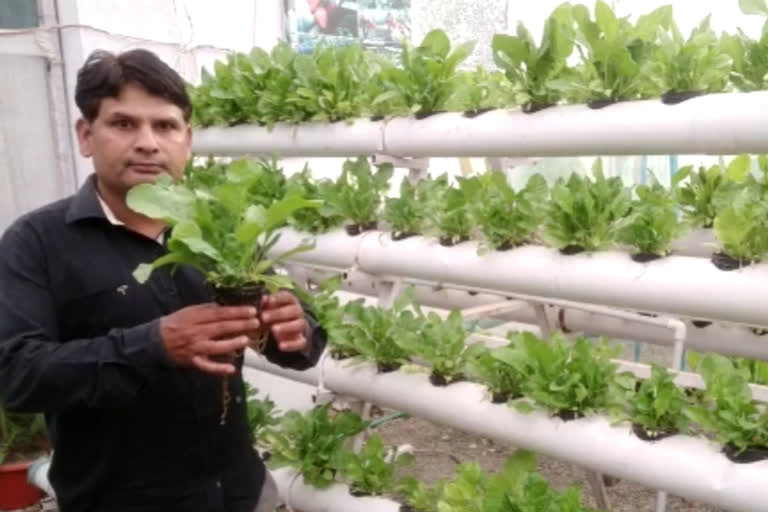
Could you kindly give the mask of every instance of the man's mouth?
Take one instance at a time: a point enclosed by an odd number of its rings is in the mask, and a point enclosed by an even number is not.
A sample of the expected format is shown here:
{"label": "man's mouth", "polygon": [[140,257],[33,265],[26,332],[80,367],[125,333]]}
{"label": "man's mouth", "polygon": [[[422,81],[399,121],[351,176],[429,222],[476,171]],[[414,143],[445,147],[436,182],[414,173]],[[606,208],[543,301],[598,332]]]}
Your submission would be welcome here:
{"label": "man's mouth", "polygon": [[161,164],[149,162],[130,162],[128,165],[129,168],[134,171],[143,174],[150,174],[154,175],[159,174],[165,171],[165,166]]}

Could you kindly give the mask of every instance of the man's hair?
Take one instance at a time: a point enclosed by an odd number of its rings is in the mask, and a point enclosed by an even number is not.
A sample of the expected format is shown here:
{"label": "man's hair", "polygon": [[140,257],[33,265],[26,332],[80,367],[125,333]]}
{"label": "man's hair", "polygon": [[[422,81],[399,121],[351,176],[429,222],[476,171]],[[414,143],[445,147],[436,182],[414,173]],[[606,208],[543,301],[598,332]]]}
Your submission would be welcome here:
{"label": "man's hair", "polygon": [[102,100],[109,97],[117,98],[124,86],[131,84],[138,85],[151,95],[161,97],[176,105],[182,110],[185,121],[189,121],[192,109],[185,82],[178,73],[150,51],[142,49],[134,49],[116,55],[107,51],[97,50],[90,54],[84,65],[78,72],[75,96],[76,103],[84,118],[92,122],[98,115]]}

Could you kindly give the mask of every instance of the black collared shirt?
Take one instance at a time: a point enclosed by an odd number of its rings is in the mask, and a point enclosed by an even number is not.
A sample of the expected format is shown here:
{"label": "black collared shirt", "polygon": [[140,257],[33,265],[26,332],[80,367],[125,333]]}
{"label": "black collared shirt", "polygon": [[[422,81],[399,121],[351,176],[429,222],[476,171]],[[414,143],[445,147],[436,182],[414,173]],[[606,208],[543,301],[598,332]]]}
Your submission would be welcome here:
{"label": "black collared shirt", "polygon": [[[186,306],[212,301],[212,291],[197,271],[186,267],[157,269],[148,282],[140,286],[131,275],[138,264],[152,261],[166,252],[164,245],[108,221],[99,203],[92,175],[77,194],[19,218],[0,239],[0,401],[8,410],[45,413],[54,452],[49,476],[62,512],[127,511],[251,512],[256,504],[266,471],[254,448],[247,421],[243,382],[240,374],[229,379],[231,399],[227,424],[219,425],[222,406],[222,379],[193,369],[174,366],[165,355],[159,332],[159,318]],[[275,363],[303,370],[315,364],[325,344],[324,334],[307,312],[311,333],[309,354],[279,353],[271,343],[265,354]]]}

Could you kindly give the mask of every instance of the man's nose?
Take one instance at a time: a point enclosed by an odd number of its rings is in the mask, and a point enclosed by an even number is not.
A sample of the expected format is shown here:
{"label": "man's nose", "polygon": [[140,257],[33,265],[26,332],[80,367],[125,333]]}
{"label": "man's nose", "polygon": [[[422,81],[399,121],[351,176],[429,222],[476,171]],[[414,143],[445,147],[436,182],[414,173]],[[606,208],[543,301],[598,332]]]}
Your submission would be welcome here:
{"label": "man's nose", "polygon": [[144,125],[138,130],[134,146],[135,150],[142,153],[156,153],[158,149],[157,139],[150,125]]}

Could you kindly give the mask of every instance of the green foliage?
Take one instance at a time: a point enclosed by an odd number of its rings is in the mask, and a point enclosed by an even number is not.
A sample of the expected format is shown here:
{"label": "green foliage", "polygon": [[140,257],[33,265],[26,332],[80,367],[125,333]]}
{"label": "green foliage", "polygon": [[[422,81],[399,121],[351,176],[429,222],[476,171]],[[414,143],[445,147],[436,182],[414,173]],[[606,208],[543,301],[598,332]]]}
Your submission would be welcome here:
{"label": "green foliage", "polygon": [[354,160],[345,161],[342,171],[334,187],[329,187],[324,190],[328,202],[345,218],[356,224],[363,225],[376,221],[382,201],[382,197],[389,187],[389,181],[393,172],[392,164],[381,164],[374,174],[367,159],[361,156]]}
{"label": "green foliage", "polygon": [[588,251],[609,247],[615,243],[619,234],[628,223],[627,217],[631,206],[631,195],[619,177],[605,178],[602,167],[602,160],[598,159],[594,164],[593,171],[594,181],[573,173],[568,180],[560,178],[551,189],[549,205],[547,209],[542,236],[549,245],[560,249],[570,246],[576,246]]}
{"label": "green foliage", "polygon": [[701,361],[698,368],[706,384],[706,388],[702,403],[685,410],[686,415],[706,433],[714,436],[718,442],[734,447],[739,453],[750,447],[768,448],[768,414],[763,403],[759,405],[753,401],[751,391],[748,386],[748,372],[742,369],[737,369],[728,358],[717,354],[708,354]]}
{"label": "green foliage", "polygon": [[752,39],[740,29],[736,35],[723,34],[721,40],[722,50],[731,57],[733,64],[730,79],[738,90],[748,92],[768,89],[768,21],[759,40]]}
{"label": "green foliage", "polygon": [[708,168],[700,167],[698,171],[694,171],[692,166],[683,167],[674,176],[680,181],[690,177],[689,181],[682,186],[676,189],[676,198],[682,212],[684,220],[693,227],[706,228],[711,228],[717,215],[719,203],[718,199],[724,189],[727,179],[724,169],[719,165],[714,165]]}
{"label": "green foliage", "polygon": [[514,106],[514,92],[511,84],[503,73],[496,71],[490,72],[478,65],[473,71],[459,71],[456,76],[457,84],[454,94],[448,105],[450,111],[462,111],[471,115],[480,113],[484,111]]}
{"label": "green foliage", "polygon": [[415,512],[438,512],[437,507],[438,501],[443,492],[445,481],[441,479],[431,486],[427,485],[413,477],[404,477],[397,488],[399,494],[403,495],[405,503]]}
{"label": "green foliage", "polygon": [[765,200],[765,195],[755,187],[744,187],[729,196],[730,203],[719,212],[714,223],[714,232],[725,253],[733,259],[743,262],[761,261],[768,253],[768,204]]}
{"label": "green foliage", "polygon": [[414,47],[408,42],[404,40],[401,56],[402,67],[388,66],[381,69],[380,78],[383,87],[387,90],[373,100],[373,105],[396,99],[407,106],[409,112],[421,116],[443,111],[460,84],[456,77],[456,68],[473,52],[474,42],[463,43],[451,51],[450,40],[444,31],[437,29],[428,33],[419,46]]}
{"label": "green foliage", "polygon": [[45,419],[42,414],[13,413],[7,411],[0,406],[0,464],[22,460],[26,460],[33,456],[37,456],[47,448],[48,436]]}
{"label": "green foliage", "polygon": [[687,40],[683,37],[673,20],[669,31],[659,31],[660,44],[656,46],[653,57],[653,65],[649,72],[649,77],[664,92],[686,92],[690,91],[713,92],[723,91],[727,85],[732,66],[732,59],[722,48],[718,37],[710,27],[710,16],[708,16],[694,29]]}
{"label": "green foliage", "polygon": [[286,193],[298,195],[310,200],[324,200],[323,204],[317,208],[300,209],[294,212],[289,220],[289,224],[299,230],[315,234],[322,234],[340,226],[343,222],[344,218],[335,206],[325,201],[335,184],[328,179],[318,180],[312,177],[310,169],[306,166],[303,170],[290,176],[286,183]]}
{"label": "green foliage", "polygon": [[335,482],[338,462],[348,448],[345,444],[347,440],[363,431],[368,425],[358,415],[350,412],[339,412],[331,415],[328,406],[321,406],[303,414],[293,410],[286,412],[280,420],[279,429],[271,429],[265,432],[266,441],[270,447],[271,455],[268,464],[273,469],[288,466],[295,468],[302,474],[305,483],[321,489],[326,488]]}
{"label": "green foliage", "polygon": [[452,311],[445,320],[433,312],[424,315],[422,311],[416,306],[419,329],[404,331],[394,341],[412,357],[417,357],[426,361],[431,367],[433,376],[448,383],[463,376],[467,362],[471,359],[474,352],[479,349],[479,345],[473,345],[474,349],[466,344],[467,333],[464,327],[463,320],[459,311]]}
{"label": "green foliage", "polygon": [[548,195],[547,181],[539,174],[532,176],[522,190],[516,192],[508,183],[503,172],[488,172],[480,177],[482,188],[479,193],[480,199],[473,204],[473,216],[489,246],[495,249],[506,249],[530,242],[534,237],[542,221]]}
{"label": "green foliage", "polygon": [[477,344],[478,349],[473,352],[467,364],[467,373],[479,383],[487,387],[491,395],[499,400],[506,400],[512,398],[516,398],[521,395],[523,387],[522,374],[512,365],[507,363],[499,352],[505,352],[505,347],[490,348]]}
{"label": "green foliage", "polygon": [[495,34],[492,41],[492,47],[495,64],[503,71],[511,84],[515,102],[523,106],[523,110],[531,110],[534,106],[556,104],[560,98],[560,93],[556,86],[556,80],[566,76],[568,70],[566,61],[573,51],[573,24],[570,4],[563,4],[554,10],[545,22],[541,44],[537,46],[530,33],[522,23],[518,24],[516,35]]}
{"label": "green foliage", "polygon": [[686,432],[687,422],[683,412],[687,403],[685,395],[674,383],[674,376],[665,368],[652,363],[651,368],[651,377],[642,381],[637,392],[629,398],[629,416],[632,422],[641,426],[650,434],[681,432]]}
{"label": "green foliage", "polygon": [[429,206],[428,211],[428,226],[426,232],[440,238],[441,242],[447,245],[452,245],[470,238],[473,228],[472,210],[481,190],[481,183],[479,177],[456,177],[457,186],[451,186],[446,179],[440,177],[431,183],[430,189],[427,193]]}
{"label": "green foliage", "polygon": [[579,4],[572,9],[578,29],[576,33],[576,47],[581,57],[581,64],[572,75],[557,82],[558,88],[572,101],[581,103],[596,100],[620,101],[658,96],[661,92],[648,80],[647,67],[656,46],[658,30],[667,30],[672,22],[672,6],[663,6],[639,18],[635,26],[627,18],[618,18],[608,4],[602,0],[597,0],[594,10],[595,20],[591,20],[588,8]]}
{"label": "green foliage", "polygon": [[425,186],[430,180],[421,180],[414,186],[407,177],[401,181],[399,197],[386,199],[383,215],[384,220],[391,226],[393,235],[400,236],[406,234],[420,234],[424,229],[427,217],[428,203],[424,193]]}
{"label": "green foliage", "polygon": [[262,434],[267,430],[279,424],[280,420],[276,408],[276,404],[268,397],[262,400],[257,398],[258,390],[252,387],[245,381],[245,393],[247,408],[247,415],[249,428],[254,440],[259,444],[263,444]]}
{"label": "green foliage", "polygon": [[127,196],[127,204],[132,210],[152,218],[163,220],[173,228],[167,245],[169,252],[150,263],[141,264],[133,274],[141,284],[146,281],[154,269],[166,265],[189,265],[201,271],[211,283],[217,286],[240,286],[253,283],[263,283],[271,293],[278,288],[293,287],[289,277],[273,274],[270,269],[295,253],[311,249],[311,245],[302,243],[274,257],[267,256],[279,239],[278,229],[286,224],[291,215],[299,209],[318,207],[322,201],[304,199],[295,195],[286,196],[266,207],[256,203],[251,187],[262,179],[263,173],[254,171],[254,167],[246,161],[239,161],[228,167],[225,180],[211,188],[190,189],[185,183],[175,183],[165,174],[153,184],[141,184],[130,190]]}
{"label": "green foliage", "polygon": [[[529,333],[511,333],[510,338],[511,346],[500,350],[493,355],[514,367],[522,376],[524,394],[536,404],[558,414],[573,414],[585,416],[604,411],[615,414],[622,410],[628,395],[634,385],[634,375],[626,373],[617,374],[617,365],[610,359],[618,354],[619,348],[608,346],[604,341],[598,345],[585,338],[579,338],[570,344],[561,333],[555,333],[546,343]],[[522,401],[517,407],[523,412],[531,411],[530,405]]]}
{"label": "green foliage", "polygon": [[366,441],[359,453],[345,452],[339,458],[338,463],[342,474],[349,483],[352,494],[377,495],[383,495],[396,489],[398,482],[396,473],[398,468],[409,464],[414,460],[411,454],[400,454],[396,456],[393,463],[387,461],[390,451],[385,446],[379,434],[373,434]]}
{"label": "green foliage", "polygon": [[[670,190],[654,180],[651,185],[640,185],[635,188],[637,197],[632,203],[631,212],[627,218],[624,228],[618,233],[618,240],[634,248],[641,253],[663,256],[669,254],[671,243],[683,233],[683,226],[678,219],[674,187]],[[674,177],[681,180],[681,175]]]}

